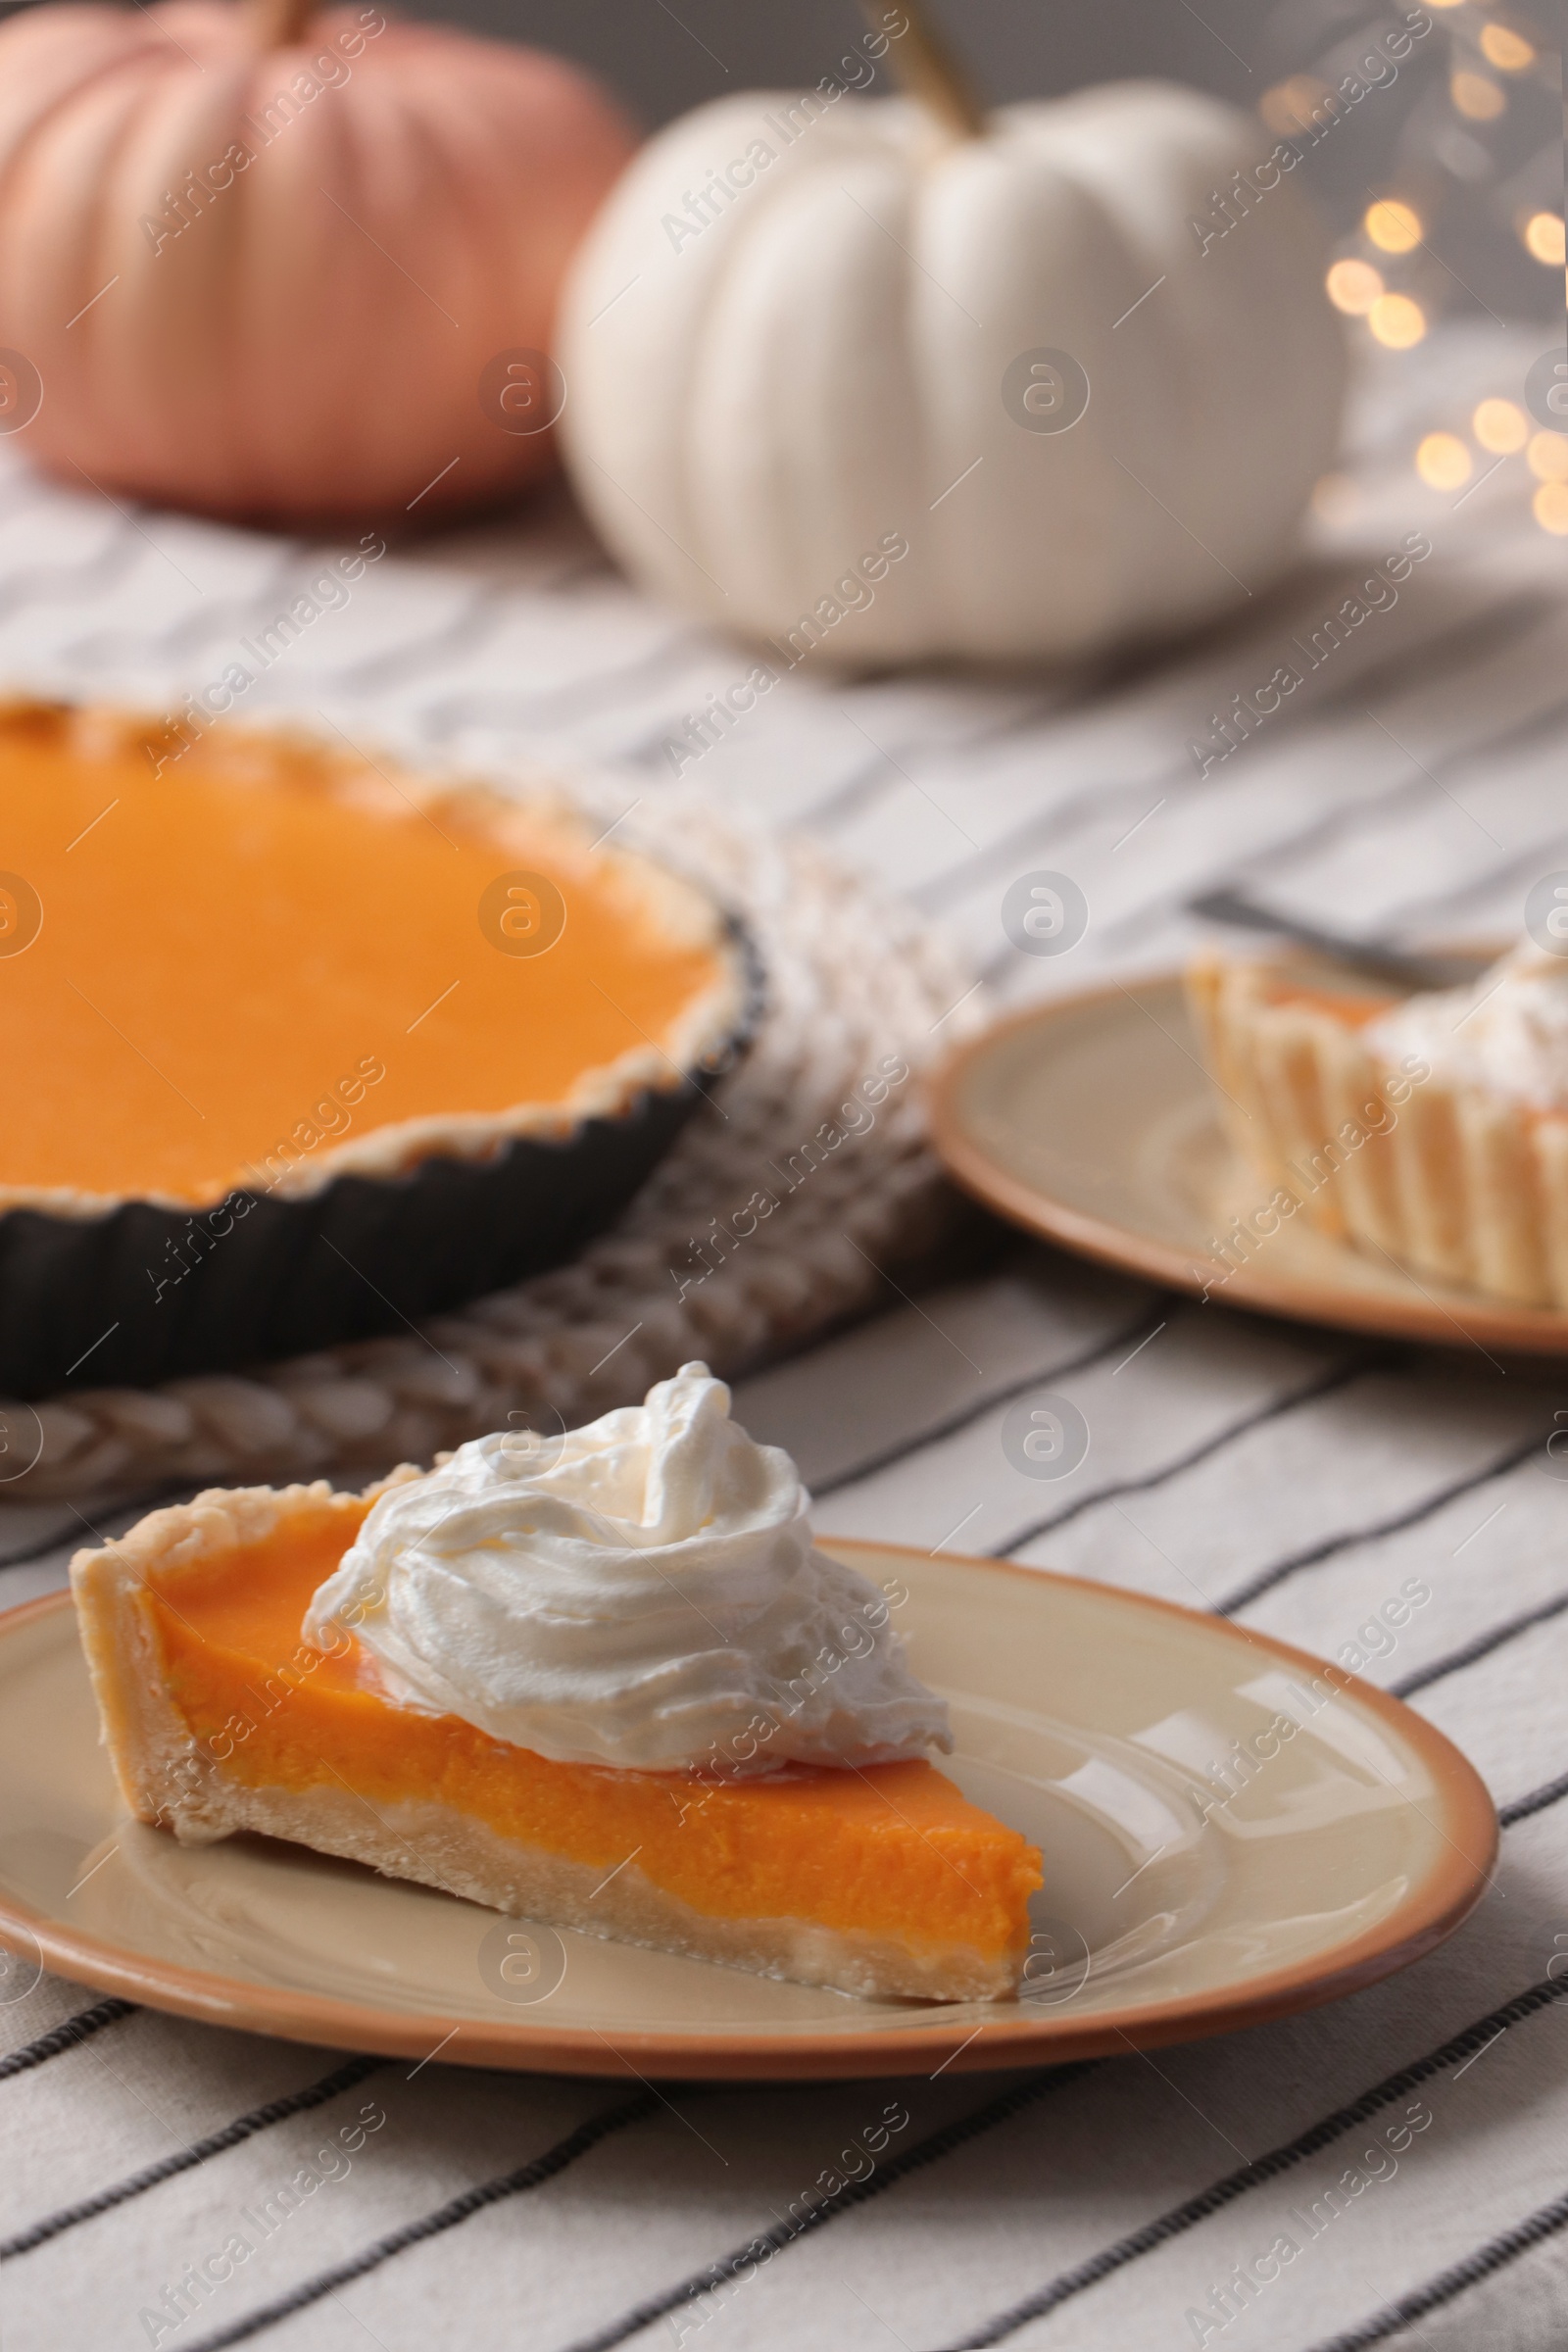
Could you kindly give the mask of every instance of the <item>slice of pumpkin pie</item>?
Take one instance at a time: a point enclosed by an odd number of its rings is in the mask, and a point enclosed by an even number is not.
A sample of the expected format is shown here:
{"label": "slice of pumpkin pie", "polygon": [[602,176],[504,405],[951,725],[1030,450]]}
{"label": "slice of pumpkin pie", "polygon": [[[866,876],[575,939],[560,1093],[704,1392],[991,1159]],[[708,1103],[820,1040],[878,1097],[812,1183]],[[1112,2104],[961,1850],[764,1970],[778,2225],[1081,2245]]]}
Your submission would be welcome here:
{"label": "slice of pumpkin pie", "polygon": [[72,1581],[107,1742],[127,1804],[187,1841],[250,1830],[302,1842],[519,1916],[848,1992],[952,2000],[1007,1995],[1017,1985],[1041,1858],[1023,1837],[968,1802],[924,1753],[951,1744],[944,1703],[912,1676],[877,1588],[813,1547],[806,1496],[788,1454],[755,1444],[729,1417],[725,1387],[694,1363],[629,1407],[554,1442],[499,1434],[466,1444],[426,1476],[406,1467],[361,1496],[311,1487],[216,1491],[149,1516],[114,1546],[77,1553]]}
{"label": "slice of pumpkin pie", "polygon": [[1259,1177],[1330,1237],[1428,1276],[1524,1307],[1568,1308],[1568,960],[1552,947],[1527,938],[1463,989],[1369,996],[1342,971],[1295,952],[1244,958],[1209,952],[1195,960],[1188,973],[1188,998],[1235,1145]]}

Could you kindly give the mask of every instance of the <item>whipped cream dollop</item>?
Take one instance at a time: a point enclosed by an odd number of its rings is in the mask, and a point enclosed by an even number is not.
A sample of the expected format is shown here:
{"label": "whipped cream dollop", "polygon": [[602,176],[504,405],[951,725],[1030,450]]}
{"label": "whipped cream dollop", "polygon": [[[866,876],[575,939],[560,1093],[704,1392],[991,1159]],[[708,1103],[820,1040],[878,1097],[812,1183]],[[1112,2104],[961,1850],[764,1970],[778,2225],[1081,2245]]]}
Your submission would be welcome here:
{"label": "whipped cream dollop", "polygon": [[304,1621],[305,1640],[321,1648],[342,1647],[342,1626],[354,1632],[386,1691],[400,1702],[457,1715],[495,1737],[563,1762],[751,1775],[793,1763],[863,1765],[914,1758],[931,1745],[952,1747],[945,1704],[909,1672],[879,1588],[813,1547],[807,1494],[786,1451],[755,1443],[729,1416],[729,1391],[699,1362],[652,1388],[643,1406],[617,1409],[555,1442],[499,1433],[465,1444],[435,1471],[383,1493],[334,1574],[317,1591]]}
{"label": "whipped cream dollop", "polygon": [[1366,1040],[1373,1053],[1393,1063],[1414,1054],[1443,1081],[1485,1088],[1540,1109],[1568,1109],[1568,957],[1555,956],[1526,940],[1482,974],[1473,987],[1417,995],[1390,1009],[1367,1028]]}

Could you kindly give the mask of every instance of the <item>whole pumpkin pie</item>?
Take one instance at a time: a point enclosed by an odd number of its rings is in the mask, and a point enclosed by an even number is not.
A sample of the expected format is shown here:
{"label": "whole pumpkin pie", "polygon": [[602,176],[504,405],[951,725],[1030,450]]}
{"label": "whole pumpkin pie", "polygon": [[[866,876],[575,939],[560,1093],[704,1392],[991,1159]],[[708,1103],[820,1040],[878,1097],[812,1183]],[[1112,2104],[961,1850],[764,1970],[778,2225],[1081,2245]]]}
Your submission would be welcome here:
{"label": "whole pumpkin pie", "polygon": [[1023,1837],[971,1804],[924,1754],[950,1742],[944,1703],[911,1675],[877,1588],[813,1548],[805,1496],[787,1454],[756,1445],[729,1419],[727,1391],[696,1363],[628,1407],[544,1447],[531,1436],[475,1440],[423,1477],[407,1467],[359,1497],[316,1486],[214,1493],[150,1516],[113,1546],[77,1553],[71,1574],[113,1767],[133,1812],[190,1841],[262,1831],[520,1916],[848,1992],[958,2000],[1012,1992],[1025,1955],[1040,1857]]}
{"label": "whole pumpkin pie", "polygon": [[341,745],[32,704],[0,707],[0,1004],[10,1100],[26,1110],[0,1123],[0,1389],[33,1395],[67,1378],[144,1381],[382,1331],[562,1260],[617,1211],[666,1146],[745,1018],[745,956],[722,912],[698,887],[593,831],[564,802],[422,779]]}

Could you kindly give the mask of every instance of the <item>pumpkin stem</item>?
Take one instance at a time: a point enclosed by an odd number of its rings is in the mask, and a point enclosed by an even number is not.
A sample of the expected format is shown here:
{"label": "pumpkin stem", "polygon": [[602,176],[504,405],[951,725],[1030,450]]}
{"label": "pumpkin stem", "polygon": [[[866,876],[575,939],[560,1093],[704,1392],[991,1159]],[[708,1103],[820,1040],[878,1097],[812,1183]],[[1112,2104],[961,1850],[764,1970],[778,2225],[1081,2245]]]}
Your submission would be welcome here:
{"label": "pumpkin stem", "polygon": [[303,39],[316,12],[317,0],[248,0],[260,49],[269,51],[295,45]]}
{"label": "pumpkin stem", "polygon": [[[981,136],[986,118],[965,74],[932,22],[923,0],[899,0],[895,7],[882,0],[861,0],[862,10],[876,34],[891,35],[888,53],[900,86],[958,141]],[[889,20],[904,17],[905,30],[894,33]]]}

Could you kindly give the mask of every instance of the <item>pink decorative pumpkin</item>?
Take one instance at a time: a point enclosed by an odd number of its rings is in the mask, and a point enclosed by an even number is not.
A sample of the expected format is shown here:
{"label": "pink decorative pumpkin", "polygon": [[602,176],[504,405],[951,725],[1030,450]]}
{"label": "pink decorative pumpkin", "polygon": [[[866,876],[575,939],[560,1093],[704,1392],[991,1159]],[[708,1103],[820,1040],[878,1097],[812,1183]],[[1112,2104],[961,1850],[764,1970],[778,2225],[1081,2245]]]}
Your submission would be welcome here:
{"label": "pink decorative pumpkin", "polygon": [[546,358],[563,272],[579,235],[635,143],[629,125],[585,74],[555,59],[352,5],[312,18],[309,0],[176,0],[138,9],[45,2],[0,25],[0,424],[65,478],[221,514],[305,520],[447,509],[525,482],[549,465],[562,381]]}

